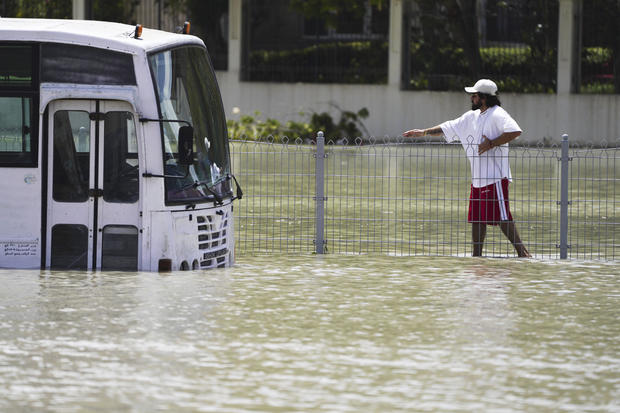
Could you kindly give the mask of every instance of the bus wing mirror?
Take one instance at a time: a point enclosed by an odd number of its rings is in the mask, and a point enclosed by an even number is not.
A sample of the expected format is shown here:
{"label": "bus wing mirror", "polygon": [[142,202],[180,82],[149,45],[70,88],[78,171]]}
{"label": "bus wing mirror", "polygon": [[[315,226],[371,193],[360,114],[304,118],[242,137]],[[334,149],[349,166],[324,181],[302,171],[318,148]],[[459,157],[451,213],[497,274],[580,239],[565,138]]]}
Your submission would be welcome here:
{"label": "bus wing mirror", "polygon": [[194,132],[192,126],[182,126],[179,128],[178,143],[179,152],[178,155],[178,163],[182,165],[189,165],[193,164],[194,160],[194,138],[193,136]]}

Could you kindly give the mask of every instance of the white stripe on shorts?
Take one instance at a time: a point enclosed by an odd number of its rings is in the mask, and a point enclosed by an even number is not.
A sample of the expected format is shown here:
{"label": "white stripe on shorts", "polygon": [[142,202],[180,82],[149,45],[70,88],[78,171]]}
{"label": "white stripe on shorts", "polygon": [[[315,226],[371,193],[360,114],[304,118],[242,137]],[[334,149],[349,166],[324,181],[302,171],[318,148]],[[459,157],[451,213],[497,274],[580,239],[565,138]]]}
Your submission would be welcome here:
{"label": "white stripe on shorts", "polygon": [[507,221],[508,217],[506,209],[505,200],[503,192],[502,183],[501,181],[495,183],[495,186],[497,198],[497,202],[499,203],[500,217],[501,221]]}

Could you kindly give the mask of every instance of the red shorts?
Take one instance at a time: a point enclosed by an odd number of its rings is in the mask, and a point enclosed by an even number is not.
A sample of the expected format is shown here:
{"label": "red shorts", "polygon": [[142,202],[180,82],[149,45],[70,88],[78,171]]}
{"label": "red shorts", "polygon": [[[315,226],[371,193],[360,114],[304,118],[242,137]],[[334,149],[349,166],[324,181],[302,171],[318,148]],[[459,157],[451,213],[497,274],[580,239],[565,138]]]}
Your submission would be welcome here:
{"label": "red shorts", "polygon": [[503,221],[513,221],[509,207],[508,191],[509,179],[502,179],[502,180],[484,187],[477,188],[472,185],[471,189],[468,216],[468,222],[473,223],[483,223],[493,225],[497,225]]}

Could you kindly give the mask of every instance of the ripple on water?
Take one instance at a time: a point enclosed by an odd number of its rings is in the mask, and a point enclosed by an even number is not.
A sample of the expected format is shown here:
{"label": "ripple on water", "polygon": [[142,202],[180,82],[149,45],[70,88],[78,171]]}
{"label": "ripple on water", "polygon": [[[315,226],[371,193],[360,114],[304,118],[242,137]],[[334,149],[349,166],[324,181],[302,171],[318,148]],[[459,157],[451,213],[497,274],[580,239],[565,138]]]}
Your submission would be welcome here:
{"label": "ripple on water", "polygon": [[620,334],[620,271],[614,263],[554,262],[500,259],[327,256],[241,257],[236,267],[205,272],[145,273],[76,273],[0,270],[4,288],[0,292],[0,387],[0,410],[103,411],[347,411],[610,411],[620,409],[620,355],[616,341]]}

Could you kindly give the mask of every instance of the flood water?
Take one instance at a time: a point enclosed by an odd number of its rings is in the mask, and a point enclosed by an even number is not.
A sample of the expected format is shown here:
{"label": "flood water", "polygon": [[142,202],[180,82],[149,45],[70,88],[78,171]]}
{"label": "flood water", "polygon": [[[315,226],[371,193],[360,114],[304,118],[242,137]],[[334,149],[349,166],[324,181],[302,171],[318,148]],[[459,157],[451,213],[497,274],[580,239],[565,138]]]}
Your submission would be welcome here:
{"label": "flood water", "polygon": [[0,270],[0,411],[101,412],[151,412],[155,411],[196,412],[603,412],[620,411],[620,271],[616,263],[547,261],[504,259],[381,257],[329,255],[292,257],[240,257],[233,268],[200,272],[148,273],[91,273]]}

